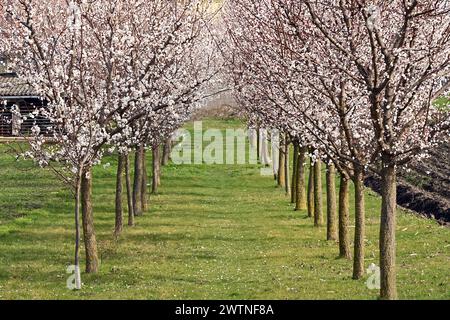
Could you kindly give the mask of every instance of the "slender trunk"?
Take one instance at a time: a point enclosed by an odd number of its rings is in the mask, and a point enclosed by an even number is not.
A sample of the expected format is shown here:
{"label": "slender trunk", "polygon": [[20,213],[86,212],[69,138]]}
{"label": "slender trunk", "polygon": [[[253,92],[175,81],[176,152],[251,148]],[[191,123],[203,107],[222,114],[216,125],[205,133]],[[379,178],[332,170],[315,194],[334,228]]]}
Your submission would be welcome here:
{"label": "slender trunk", "polygon": [[342,258],[351,259],[351,255],[349,237],[349,180],[347,176],[342,173],[340,178],[339,197],[339,256]]}
{"label": "slender trunk", "polygon": [[338,240],[337,227],[337,220],[336,197],[336,188],[335,181],[336,171],[335,167],[333,163],[328,163],[327,168],[326,178],[327,190],[327,240]]}
{"label": "slender trunk", "polygon": [[141,148],[137,147],[135,152],[134,171],[133,195],[133,209],[135,216],[139,216],[143,214],[142,205],[142,173],[143,175],[142,168],[142,157]]}
{"label": "slender trunk", "polygon": [[161,162],[160,157],[161,159],[161,149],[159,145],[158,145],[157,162],[157,185],[160,186],[161,184]]}
{"label": "slender trunk", "polygon": [[291,203],[295,204],[298,192],[297,194],[297,186],[298,170],[297,163],[299,156],[299,147],[297,142],[294,142],[293,166],[292,174],[291,187]]}
{"label": "slender trunk", "polygon": [[259,126],[256,128],[257,132],[257,158],[258,164],[261,159],[261,155],[260,153],[261,149],[260,142],[260,128]]}
{"label": "slender trunk", "polygon": [[284,146],[285,142],[283,134],[280,134],[280,139],[279,156],[279,160],[278,179],[278,186],[280,187],[284,187],[285,183],[285,161]]}
{"label": "slender trunk", "polygon": [[124,156],[125,160],[125,174],[126,182],[127,194],[128,214],[128,225],[130,226],[134,226],[134,214],[133,199],[131,181],[130,167],[129,160],[129,155],[128,153]]}
{"label": "slender trunk", "polygon": [[84,239],[86,258],[86,273],[97,273],[99,268],[99,262],[97,250],[97,245],[94,227],[94,223],[92,203],[92,170],[89,168],[83,172],[81,183],[81,192],[82,214],[82,219]]}
{"label": "slender trunk", "polygon": [[285,179],[284,183],[285,191],[286,195],[289,195],[290,191],[290,185],[289,178],[290,180],[289,165],[290,167],[289,160],[290,156],[289,155],[290,151],[289,148],[289,144],[286,138],[285,143],[284,151],[285,155],[284,160],[285,158],[285,166],[284,164],[285,172]]}
{"label": "slender trunk", "polygon": [[159,160],[159,146],[154,146],[152,149],[152,165],[153,163],[152,170],[152,193],[157,195],[159,183],[159,170],[158,166]]}
{"label": "slender trunk", "polygon": [[365,231],[365,220],[364,185],[364,174],[362,169],[358,168],[355,171],[354,183],[355,187],[355,225],[354,248],[353,279],[357,280],[362,278],[364,274],[364,251],[365,243],[364,245]]}
{"label": "slender trunk", "polygon": [[125,163],[125,157],[122,153],[118,157],[118,161],[116,181],[115,207],[115,225],[114,234],[116,238],[121,234],[123,227],[123,202],[122,198],[123,188],[123,175]]}
{"label": "slender trunk", "polygon": [[313,217],[314,213],[314,164],[312,158],[310,158],[309,174],[308,183],[307,205],[308,213],[308,217]]}
{"label": "slender trunk", "polygon": [[80,200],[81,184],[81,177],[82,176],[78,175],[75,190],[75,257],[74,262],[75,268],[74,273],[75,271],[75,289],[80,290],[81,288],[81,277],[79,260],[80,242],[80,226],[79,222],[80,210],[80,204],[81,198]]}
{"label": "slender trunk", "polygon": [[307,149],[306,147],[300,147],[296,165],[297,166],[296,189],[296,204],[295,211],[303,210],[307,208],[306,203],[305,176],[305,168]]}
{"label": "slender trunk", "polygon": [[278,182],[279,156],[279,135],[278,131],[272,130],[271,133],[271,152],[273,168],[274,176],[274,180]]}
{"label": "slender trunk", "polygon": [[142,147],[141,154],[142,152],[142,179],[141,184],[142,182],[141,189],[141,195],[142,211],[145,212],[148,210],[148,202],[147,187],[148,179],[147,172],[147,168],[146,153],[145,148]]}
{"label": "slender trunk", "polygon": [[386,299],[393,300],[397,299],[396,276],[396,236],[395,232],[396,226],[396,196],[397,192],[396,181],[396,166],[389,161],[383,160],[382,179],[381,187],[382,193],[382,207],[381,214],[380,237],[380,283],[381,287],[380,294],[381,299]]}
{"label": "slender trunk", "polygon": [[322,160],[318,159],[317,160],[314,164],[314,224],[317,228],[318,227],[323,225],[323,216],[322,193],[322,184],[321,165],[321,161]]}
{"label": "slender trunk", "polygon": [[165,140],[163,148],[163,154],[161,162],[162,166],[164,166],[168,164],[170,160],[171,146],[171,140],[170,138]]}

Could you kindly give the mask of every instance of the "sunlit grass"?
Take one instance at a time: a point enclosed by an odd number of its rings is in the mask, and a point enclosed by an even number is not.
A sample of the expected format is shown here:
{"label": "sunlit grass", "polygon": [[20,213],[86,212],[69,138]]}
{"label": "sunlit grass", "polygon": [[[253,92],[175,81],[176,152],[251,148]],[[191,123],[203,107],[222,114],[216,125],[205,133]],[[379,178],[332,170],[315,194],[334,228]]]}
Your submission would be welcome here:
{"label": "sunlit grass", "polygon": [[434,105],[440,110],[449,112],[450,110],[450,97],[442,97],[438,99],[434,102]]}

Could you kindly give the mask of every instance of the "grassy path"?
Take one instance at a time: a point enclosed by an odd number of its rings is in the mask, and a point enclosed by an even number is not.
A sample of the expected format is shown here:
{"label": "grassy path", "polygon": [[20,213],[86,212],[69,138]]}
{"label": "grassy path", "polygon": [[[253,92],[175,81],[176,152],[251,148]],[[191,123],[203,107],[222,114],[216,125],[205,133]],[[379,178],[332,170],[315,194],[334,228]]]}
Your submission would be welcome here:
{"label": "grassy path", "polygon": [[[294,212],[283,192],[274,187],[273,178],[260,176],[258,168],[248,165],[214,166],[202,165],[179,166],[171,165],[164,168],[162,186],[159,195],[150,197],[150,211],[137,219],[137,227],[126,229],[118,242],[113,241],[115,158],[108,159],[110,167],[98,166],[95,171],[94,194],[95,220],[102,260],[101,271],[98,275],[82,275],[85,286],[81,292],[71,292],[65,288],[66,277],[65,268],[72,262],[73,246],[73,224],[71,200],[49,172],[36,169],[28,162],[15,163],[4,147],[0,147],[0,261],[0,299],[36,298],[79,299],[118,298],[137,299],[376,299],[377,291],[368,290],[364,281],[351,281],[351,261],[337,259],[337,244],[325,241],[325,228],[316,229],[304,212]],[[399,293],[401,298],[450,299],[450,230],[438,226],[433,222],[399,211],[398,242]],[[366,265],[378,263],[377,252],[379,197],[368,191],[367,196],[367,234]],[[239,122],[210,120],[203,123],[204,128],[239,127]]]}

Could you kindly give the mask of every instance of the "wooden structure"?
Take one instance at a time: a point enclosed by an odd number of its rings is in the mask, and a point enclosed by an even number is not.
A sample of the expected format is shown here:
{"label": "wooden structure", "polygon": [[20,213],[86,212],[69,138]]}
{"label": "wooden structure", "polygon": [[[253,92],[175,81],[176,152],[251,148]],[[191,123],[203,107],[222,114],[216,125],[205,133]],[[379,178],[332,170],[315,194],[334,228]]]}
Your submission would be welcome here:
{"label": "wooden structure", "polygon": [[26,137],[30,135],[32,127],[36,125],[40,127],[40,132],[44,134],[48,133],[51,127],[50,121],[44,117],[37,115],[35,111],[43,107],[47,107],[47,102],[40,96],[25,82],[17,77],[16,73],[0,73],[0,137]]}

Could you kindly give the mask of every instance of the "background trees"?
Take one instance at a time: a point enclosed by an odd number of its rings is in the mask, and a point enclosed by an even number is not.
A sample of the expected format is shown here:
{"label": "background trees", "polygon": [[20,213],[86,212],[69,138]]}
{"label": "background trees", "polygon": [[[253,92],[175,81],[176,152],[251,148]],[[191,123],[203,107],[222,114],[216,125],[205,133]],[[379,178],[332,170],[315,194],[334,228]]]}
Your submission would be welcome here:
{"label": "background trees", "polygon": [[[11,59],[14,70],[36,88],[49,103],[48,108],[36,111],[51,120],[52,124],[50,140],[40,134],[39,128],[35,127],[27,156],[33,158],[40,166],[50,166],[74,190],[76,230],[76,268],[79,280],[79,230],[78,219],[81,203],[81,211],[86,257],[86,272],[97,272],[99,265],[93,220],[92,191],[92,167],[100,162],[105,151],[113,152],[117,147],[122,154],[132,145],[159,139],[161,124],[169,130],[170,121],[179,125],[202,95],[205,85],[214,79],[220,61],[211,59],[216,50],[207,27],[210,22],[208,4],[196,0],[180,2],[154,1],[150,2],[121,0],[75,1],[54,1],[10,0],[3,10],[8,22],[2,30],[1,44],[3,52]],[[117,214],[116,231],[120,231],[120,214]]]}
{"label": "background trees", "polygon": [[[396,299],[395,278],[395,185],[396,167],[420,157],[442,137],[448,134],[449,114],[433,106],[434,99],[449,91],[449,1],[378,1],[374,3],[370,1],[254,1],[235,0],[228,5],[229,32],[236,55],[233,56],[238,80],[235,93],[247,102],[244,106],[264,120],[299,134],[315,152],[315,156],[332,161],[341,174],[340,233],[341,254],[346,255],[345,222],[347,214],[345,183],[350,177],[355,185],[356,220],[354,270],[353,277],[359,279],[364,271],[364,178],[368,170],[381,176],[383,183],[380,240],[381,298]],[[315,208],[315,223],[320,225],[320,208]]]}
{"label": "background trees", "polygon": [[[441,137],[448,133],[449,114],[433,107],[433,101],[442,94],[449,91],[450,84],[445,77],[449,74],[450,6],[449,1],[380,1],[374,4],[370,2],[355,3],[351,2],[340,2],[336,13],[336,4],[332,1],[327,2],[305,1],[310,19],[331,49],[330,60],[338,71],[349,76],[348,86],[360,86],[366,102],[364,106],[350,106],[350,110],[361,110],[361,119],[364,111],[370,115],[366,122],[364,134],[368,143],[374,142],[374,148],[370,153],[371,164],[377,165],[381,162],[378,172],[382,180],[382,203],[380,241],[381,298],[396,298],[395,275],[395,252],[396,168],[409,162],[417,156],[423,155]],[[340,56],[344,57],[348,64],[342,64]]]}

